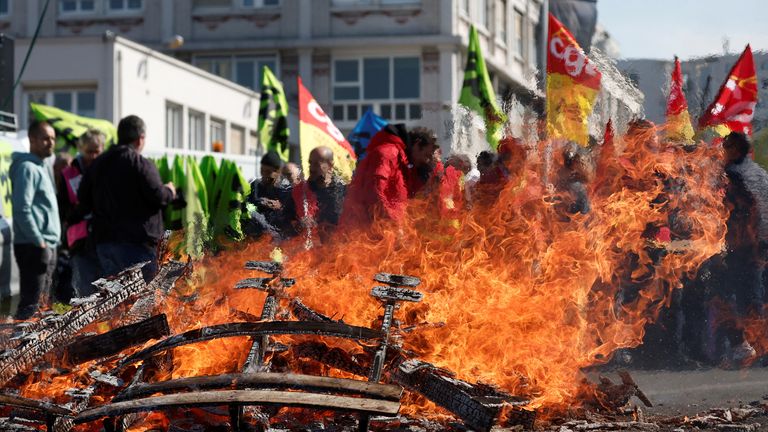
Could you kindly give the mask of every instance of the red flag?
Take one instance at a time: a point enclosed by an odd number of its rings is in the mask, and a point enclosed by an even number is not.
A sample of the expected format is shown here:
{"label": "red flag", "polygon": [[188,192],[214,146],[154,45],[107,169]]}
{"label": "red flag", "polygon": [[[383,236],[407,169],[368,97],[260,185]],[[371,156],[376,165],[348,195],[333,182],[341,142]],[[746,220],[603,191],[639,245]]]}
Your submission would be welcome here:
{"label": "red flag", "polygon": [[299,95],[300,145],[301,156],[304,172],[309,173],[309,155],[313,149],[319,146],[329,147],[334,152],[334,168],[341,177],[348,181],[351,177],[355,166],[356,158],[355,152],[339,129],[333,124],[332,120],[328,117],[312,95],[304,86],[299,77],[298,82]]}
{"label": "red flag", "polygon": [[752,131],[752,122],[758,94],[756,72],[751,48],[748,44],[744,51],[730,72],[725,82],[721,87],[717,97],[704,113],[699,122],[700,127],[724,125],[731,131],[740,132],[751,135]]}
{"label": "red flag", "polygon": [[547,58],[547,129],[550,136],[568,139],[585,146],[588,144],[588,117],[592,110],[600,88],[601,74],[589,60],[568,29],[550,13]]}
{"label": "red flag", "polygon": [[666,113],[667,119],[667,136],[675,140],[690,142],[693,138],[694,134],[688,111],[688,107],[685,95],[683,91],[683,79],[679,59],[675,56],[674,67],[671,78],[670,87],[670,91],[668,96]]}

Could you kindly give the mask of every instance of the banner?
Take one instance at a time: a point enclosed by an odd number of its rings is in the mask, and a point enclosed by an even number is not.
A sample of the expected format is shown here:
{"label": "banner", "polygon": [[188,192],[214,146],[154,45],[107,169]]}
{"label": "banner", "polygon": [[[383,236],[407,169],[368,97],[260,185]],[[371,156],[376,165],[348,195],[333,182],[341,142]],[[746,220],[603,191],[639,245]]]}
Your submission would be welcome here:
{"label": "banner", "polygon": [[282,83],[278,80],[267,66],[264,66],[262,72],[261,93],[258,125],[259,137],[260,142],[268,150],[274,150],[285,162],[289,161],[289,147],[288,143],[289,131],[287,119],[288,113],[288,103],[285,96]]}
{"label": "banner", "polygon": [[185,185],[183,189],[186,205],[183,210],[184,242],[184,249],[187,255],[196,259],[202,257],[207,237],[208,228],[207,199],[205,186],[198,166],[194,158],[190,156],[186,159]]}
{"label": "banner", "polygon": [[11,203],[12,186],[9,172],[11,161],[11,155],[13,152],[13,147],[11,144],[0,139],[0,197],[2,204],[2,210],[1,215],[9,219],[12,215],[12,201]]}
{"label": "banner", "polygon": [[692,143],[694,134],[688,110],[687,100],[683,91],[683,82],[680,61],[675,56],[673,72],[671,76],[670,89],[667,101],[666,117],[667,121],[667,126],[666,133],[667,137],[676,142]]}
{"label": "banner", "polygon": [[589,60],[566,27],[565,27],[550,13],[547,59],[547,92],[546,96],[547,132],[551,138],[562,138],[573,141],[583,146],[588,145],[588,118],[592,110],[600,89],[601,74]]}
{"label": "banner", "polygon": [[355,151],[358,160],[362,160],[365,156],[365,152],[370,141],[370,140],[374,135],[388,124],[386,120],[374,113],[370,107],[360,119],[350,134],[349,140]]}
{"label": "banner", "polygon": [[729,73],[719,92],[717,97],[705,111],[699,121],[699,127],[703,128],[709,126],[720,126],[717,132],[724,136],[731,131],[744,133],[748,135],[752,135],[752,121],[758,98],[757,80],[756,72],[751,48],[748,44],[744,51]]}
{"label": "banner", "polygon": [[311,94],[303,85],[302,81],[298,77],[299,101],[300,138],[300,147],[303,173],[308,174],[309,170],[309,155],[314,148],[321,146],[329,147],[334,152],[334,168],[342,179],[347,182],[351,179],[356,161],[355,152],[345,138],[341,131],[336,127]]}
{"label": "banner", "polygon": [[79,138],[89,129],[96,129],[102,132],[105,136],[105,150],[112,145],[117,144],[117,131],[115,127],[111,122],[106,120],[83,117],[73,114],[55,107],[48,106],[35,103],[30,103],[31,110],[35,118],[40,121],[46,121],[53,127],[57,135],[57,151],[63,150],[76,151]]}
{"label": "banner", "polygon": [[497,102],[494,90],[488,74],[486,64],[480,46],[476,29],[473,25],[470,30],[469,43],[463,83],[458,103],[477,113],[485,119],[486,129],[486,139],[492,148],[496,149],[502,136],[501,128],[507,119]]}

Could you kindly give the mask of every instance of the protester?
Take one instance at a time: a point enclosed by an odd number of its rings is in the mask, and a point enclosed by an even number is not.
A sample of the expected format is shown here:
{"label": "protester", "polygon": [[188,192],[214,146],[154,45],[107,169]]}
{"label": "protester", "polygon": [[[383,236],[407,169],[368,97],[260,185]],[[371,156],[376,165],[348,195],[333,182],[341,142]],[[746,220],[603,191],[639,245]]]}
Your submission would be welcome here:
{"label": "protester", "polygon": [[30,125],[28,131],[30,146],[29,153],[13,152],[9,174],[12,182],[12,193],[14,245],[14,252],[19,269],[20,301],[15,315],[15,319],[28,319],[37,312],[41,301],[47,304],[52,282],[52,278],[56,263],[56,248],[60,240],[61,232],[52,169],[43,161],[53,154],[56,138],[54,130],[48,123],[35,120]]}
{"label": "protester", "polygon": [[268,234],[277,239],[281,239],[293,236],[295,231],[291,223],[295,212],[291,198],[291,185],[288,180],[282,178],[281,174],[284,163],[276,152],[270,151],[261,158],[260,165],[261,178],[251,184],[251,192],[247,199],[248,203],[252,204],[256,210],[246,224],[246,230],[251,237],[258,237],[264,234]]}
{"label": "protester", "polygon": [[288,184],[291,187],[298,185],[302,180],[301,170],[297,164],[290,162],[284,165],[281,171],[282,177]]}
{"label": "protester", "polygon": [[157,246],[164,232],[162,209],[173,201],[177,192],[172,183],[162,184],[156,165],[141,155],[146,141],[145,123],[141,118],[132,115],[120,120],[117,131],[118,143],[95,159],[84,175],[78,193],[81,209],[84,214],[92,213],[92,229],[97,255],[105,275],[113,275],[132,265],[143,262],[150,262],[141,269],[146,282],[150,281],[158,269]]}
{"label": "protester", "polygon": [[334,173],[334,152],[328,147],[320,146],[312,150],[309,156],[309,176],[307,180],[298,184],[292,191],[292,196],[298,221],[304,226],[318,226],[326,228],[338,224],[346,191],[346,186],[340,177]]}
{"label": "protester", "polygon": [[437,148],[435,135],[428,129],[418,128],[408,132],[403,124],[387,126],[376,134],[368,145],[366,158],[359,164],[350,184],[341,219],[341,225],[347,226],[371,223],[377,216],[393,220],[401,220],[405,215],[409,193],[407,179],[410,169],[415,169],[417,172],[432,165]]}
{"label": "protester", "polygon": [[101,277],[102,273],[92,236],[88,236],[91,216],[83,214],[79,209],[78,190],[83,177],[94,161],[104,151],[105,137],[99,130],[92,129],[85,132],[80,139],[78,148],[79,152],[72,164],[61,171],[59,184],[58,199],[63,225],[65,229],[65,245],[69,253],[72,272],[71,282],[73,295],[84,297],[94,292],[92,282]]}

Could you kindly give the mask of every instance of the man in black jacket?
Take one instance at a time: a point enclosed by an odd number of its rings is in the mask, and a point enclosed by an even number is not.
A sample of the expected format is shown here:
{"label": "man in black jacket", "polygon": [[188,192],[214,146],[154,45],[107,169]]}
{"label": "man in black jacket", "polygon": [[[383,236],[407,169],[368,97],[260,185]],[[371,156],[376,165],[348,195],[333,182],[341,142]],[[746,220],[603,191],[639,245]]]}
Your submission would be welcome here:
{"label": "man in black jacket", "polygon": [[113,275],[134,264],[146,261],[151,263],[142,268],[144,278],[148,283],[157,271],[157,246],[164,232],[162,209],[175,198],[175,189],[172,183],[162,184],[158,170],[153,163],[141,155],[145,142],[145,124],[138,116],[128,116],[120,121],[118,128],[118,143],[96,159],[83,178],[78,194],[83,211],[93,213],[92,230],[100,263],[105,274]]}

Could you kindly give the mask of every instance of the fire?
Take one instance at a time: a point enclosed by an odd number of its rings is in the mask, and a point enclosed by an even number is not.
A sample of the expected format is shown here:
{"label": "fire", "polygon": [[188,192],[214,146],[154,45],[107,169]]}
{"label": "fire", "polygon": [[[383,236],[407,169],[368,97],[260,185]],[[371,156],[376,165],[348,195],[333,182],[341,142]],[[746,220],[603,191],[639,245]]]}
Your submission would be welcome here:
{"label": "fire", "polygon": [[[457,222],[442,220],[432,193],[412,200],[406,220],[397,225],[380,219],[370,227],[338,231],[322,244],[316,238],[308,251],[303,235],[281,244],[286,276],[297,279],[287,296],[301,298],[305,305],[349,324],[378,328],[382,307],[370,294],[373,275],[381,271],[419,276],[423,302],[403,305],[396,313],[397,325],[411,330],[401,334],[404,349],[415,352],[420,359],[455,372],[460,379],[493,384],[510,393],[533,398],[530,407],[558,411],[577,404],[583,391],[583,368],[608,361],[615,350],[640,345],[646,324],[653,321],[685,276],[693,274],[704,260],[722,250],[727,212],[723,204],[723,169],[718,149],[702,144],[695,149],[659,144],[646,135],[638,134],[618,140],[614,156],[593,161],[584,151],[576,169],[589,194],[589,212],[567,212],[572,194],[558,184],[558,178],[570,179],[573,172],[562,173],[564,146],[552,143],[532,144],[500,190],[458,215]],[[242,268],[245,261],[268,259],[276,246],[265,240],[236,245],[195,265],[194,273],[161,304],[159,310],[167,315],[172,335],[200,327],[259,317],[266,293],[255,290],[236,290],[235,283],[251,274]],[[240,372],[251,344],[246,336],[174,348],[171,366],[155,379]],[[424,415],[444,415],[432,404],[411,395],[402,411]],[[328,345],[339,346],[351,353],[360,353],[361,347],[353,342],[328,340]],[[291,370],[311,367],[296,358]],[[279,339],[286,344],[301,342],[301,337]],[[150,416],[144,425],[155,424],[160,420]],[[39,383],[30,383],[25,391],[32,392]]]}

